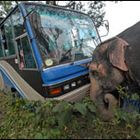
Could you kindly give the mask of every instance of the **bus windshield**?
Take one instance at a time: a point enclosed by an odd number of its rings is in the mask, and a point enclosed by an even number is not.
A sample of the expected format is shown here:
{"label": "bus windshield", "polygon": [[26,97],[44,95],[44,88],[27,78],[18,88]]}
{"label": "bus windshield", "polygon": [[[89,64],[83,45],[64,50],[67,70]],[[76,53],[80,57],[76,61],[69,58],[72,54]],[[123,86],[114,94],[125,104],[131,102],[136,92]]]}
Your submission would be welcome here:
{"label": "bus windshield", "polygon": [[87,15],[81,14],[80,13],[49,6],[36,4],[35,5],[31,4],[26,4],[26,8],[27,12],[33,11],[33,13],[30,19],[31,19],[32,28],[34,29],[34,33],[36,34],[37,41],[43,60],[47,67],[48,66],[53,66],[55,65],[67,63],[84,59],[91,58],[92,54],[92,53],[95,48],[99,43],[99,39],[95,28],[93,22]]}

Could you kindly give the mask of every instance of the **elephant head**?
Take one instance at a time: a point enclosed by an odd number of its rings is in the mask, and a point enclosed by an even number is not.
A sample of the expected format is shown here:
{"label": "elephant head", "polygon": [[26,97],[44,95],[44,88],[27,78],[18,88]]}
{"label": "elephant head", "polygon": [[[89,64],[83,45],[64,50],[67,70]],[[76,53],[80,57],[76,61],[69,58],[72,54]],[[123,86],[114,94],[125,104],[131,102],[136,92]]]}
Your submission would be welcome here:
{"label": "elephant head", "polygon": [[89,66],[90,79],[91,83],[90,96],[93,101],[97,103],[97,106],[104,120],[108,120],[112,119],[113,115],[112,108],[117,105],[117,99],[111,94],[110,93],[115,90],[117,86],[123,82],[125,77],[124,76],[124,72],[128,71],[128,67],[126,63],[125,62],[125,51],[128,45],[129,44],[125,41],[117,37],[116,37],[108,40],[99,45],[94,51],[93,54],[93,58],[91,63]]}

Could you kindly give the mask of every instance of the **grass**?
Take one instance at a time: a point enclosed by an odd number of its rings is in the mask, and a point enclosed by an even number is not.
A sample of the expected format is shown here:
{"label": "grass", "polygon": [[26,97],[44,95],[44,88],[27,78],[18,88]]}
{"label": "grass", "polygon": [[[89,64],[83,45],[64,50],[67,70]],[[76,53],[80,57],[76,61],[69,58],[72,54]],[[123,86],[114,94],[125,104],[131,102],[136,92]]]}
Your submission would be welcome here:
{"label": "grass", "polygon": [[140,139],[140,115],[136,112],[126,112],[119,108],[116,110],[116,114],[114,119],[110,122],[104,122],[100,119],[94,104],[88,97],[84,98],[81,102],[75,103],[70,103],[62,101],[47,101],[43,103],[39,102],[28,101],[17,98],[12,98],[14,97],[3,95],[5,94],[0,94],[0,139],[96,139],[133,139],[131,138]]}

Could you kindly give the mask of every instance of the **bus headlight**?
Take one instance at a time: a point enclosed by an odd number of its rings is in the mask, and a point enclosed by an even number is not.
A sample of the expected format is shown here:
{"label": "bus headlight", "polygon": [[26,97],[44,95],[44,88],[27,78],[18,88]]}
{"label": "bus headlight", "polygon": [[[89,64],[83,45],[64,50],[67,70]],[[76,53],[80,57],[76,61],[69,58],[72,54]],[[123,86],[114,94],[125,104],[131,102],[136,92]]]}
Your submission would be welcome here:
{"label": "bus headlight", "polygon": [[75,87],[76,86],[76,82],[72,82],[71,85],[71,87]]}
{"label": "bus headlight", "polygon": [[65,85],[64,88],[64,90],[69,90],[70,88],[70,86],[69,85]]}

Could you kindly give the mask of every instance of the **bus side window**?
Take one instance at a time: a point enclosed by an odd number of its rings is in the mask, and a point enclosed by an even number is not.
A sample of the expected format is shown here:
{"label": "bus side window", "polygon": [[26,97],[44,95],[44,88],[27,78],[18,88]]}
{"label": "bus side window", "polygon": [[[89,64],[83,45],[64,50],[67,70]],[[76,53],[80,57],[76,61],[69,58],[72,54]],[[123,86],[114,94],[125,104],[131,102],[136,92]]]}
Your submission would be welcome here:
{"label": "bus side window", "polygon": [[3,50],[2,39],[2,35],[0,31],[0,58],[3,57],[4,57]]}
{"label": "bus side window", "polygon": [[18,11],[20,10],[16,10],[14,14],[13,12],[12,18],[14,30],[15,37],[22,35],[24,32],[25,34],[25,29],[23,23],[23,18],[20,12]]}
{"label": "bus side window", "polygon": [[3,42],[5,51],[5,55],[8,56],[15,54],[15,49],[14,38],[13,31],[12,27],[13,29],[12,24],[10,16],[5,22],[4,25],[3,29],[4,27],[3,32],[3,41],[6,41],[4,42]]}
{"label": "bus side window", "polygon": [[20,69],[27,68],[36,68],[36,64],[35,61],[31,47],[31,45],[29,39],[28,39],[26,31],[23,23],[24,21],[20,11],[18,10],[16,10],[12,16],[14,31],[15,36],[15,40],[17,45],[19,57],[19,67]]}
{"label": "bus side window", "polygon": [[23,50],[21,42],[21,39],[19,39],[15,42],[17,42],[18,51],[19,55],[19,69],[22,70],[25,66],[24,57]]}
{"label": "bus side window", "polygon": [[19,62],[20,60],[19,67],[20,69],[27,68],[36,68],[36,64],[35,61],[31,48],[29,41],[27,36],[25,36],[17,40],[17,43],[19,55],[19,60],[20,58]]}
{"label": "bus side window", "polygon": [[3,25],[1,29],[2,37],[2,44],[4,48],[3,47],[4,55],[5,56],[9,55],[8,54],[8,49],[6,41],[5,33],[4,28],[4,27]]}
{"label": "bus side window", "polygon": [[31,49],[31,45],[30,44],[27,36],[26,36],[22,38],[21,37],[21,41],[23,48],[24,55],[25,67],[28,68],[36,68],[36,65],[33,54]]}

